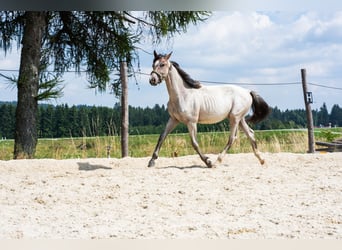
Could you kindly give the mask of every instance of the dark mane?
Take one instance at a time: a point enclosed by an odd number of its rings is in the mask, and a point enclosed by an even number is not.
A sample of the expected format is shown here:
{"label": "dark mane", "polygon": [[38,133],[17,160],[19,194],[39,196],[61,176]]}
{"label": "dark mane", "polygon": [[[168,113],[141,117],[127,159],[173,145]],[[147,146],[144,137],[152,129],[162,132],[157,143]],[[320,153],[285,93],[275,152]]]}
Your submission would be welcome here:
{"label": "dark mane", "polygon": [[197,88],[201,88],[202,86],[200,82],[195,80],[190,77],[190,75],[185,72],[185,71],[180,68],[179,64],[173,61],[171,61],[172,64],[176,69],[182,78],[189,86],[189,87],[199,89]]}

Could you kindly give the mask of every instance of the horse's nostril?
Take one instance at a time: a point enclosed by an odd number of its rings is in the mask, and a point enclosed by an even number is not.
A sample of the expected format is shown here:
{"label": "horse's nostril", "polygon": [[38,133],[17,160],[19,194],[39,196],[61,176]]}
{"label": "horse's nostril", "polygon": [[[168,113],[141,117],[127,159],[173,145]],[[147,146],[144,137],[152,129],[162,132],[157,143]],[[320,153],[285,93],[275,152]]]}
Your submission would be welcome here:
{"label": "horse's nostril", "polygon": [[154,78],[153,78],[151,79],[150,80],[150,84],[152,85],[156,85],[156,82]]}

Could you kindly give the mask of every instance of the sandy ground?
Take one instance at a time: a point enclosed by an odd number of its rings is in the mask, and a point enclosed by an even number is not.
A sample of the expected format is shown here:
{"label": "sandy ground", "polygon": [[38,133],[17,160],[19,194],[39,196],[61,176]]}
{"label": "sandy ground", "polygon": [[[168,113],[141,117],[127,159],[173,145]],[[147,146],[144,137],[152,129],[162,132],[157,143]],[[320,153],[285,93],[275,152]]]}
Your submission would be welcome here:
{"label": "sandy ground", "polygon": [[267,167],[261,167],[253,154],[237,154],[227,155],[222,165],[214,169],[207,169],[197,155],[174,158],[159,158],[155,168],[150,169],[146,168],[149,158],[51,160],[34,160],[0,161],[0,238],[5,239],[37,238],[42,239],[106,239],[110,238],[129,239],[173,239],[228,239],[232,238],[255,239],[285,239],[289,238],[310,239],[342,239],[342,153],[314,154],[296,154],[286,153],[266,154]]}

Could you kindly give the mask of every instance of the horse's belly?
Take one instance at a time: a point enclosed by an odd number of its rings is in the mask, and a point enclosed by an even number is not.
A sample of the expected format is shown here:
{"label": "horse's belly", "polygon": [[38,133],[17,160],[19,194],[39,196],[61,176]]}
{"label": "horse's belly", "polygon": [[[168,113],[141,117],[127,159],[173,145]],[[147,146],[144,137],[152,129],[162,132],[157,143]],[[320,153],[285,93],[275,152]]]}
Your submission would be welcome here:
{"label": "horse's belly", "polygon": [[205,124],[210,124],[217,123],[221,121],[226,118],[227,118],[228,114],[226,112],[218,113],[206,113],[202,112],[204,113],[200,113],[198,121],[198,123]]}
{"label": "horse's belly", "polygon": [[220,93],[220,95],[210,95],[204,96],[203,100],[200,106],[199,113],[198,122],[204,124],[210,124],[219,122],[226,118],[227,118],[229,112],[231,108],[231,103],[229,103],[225,97]]}

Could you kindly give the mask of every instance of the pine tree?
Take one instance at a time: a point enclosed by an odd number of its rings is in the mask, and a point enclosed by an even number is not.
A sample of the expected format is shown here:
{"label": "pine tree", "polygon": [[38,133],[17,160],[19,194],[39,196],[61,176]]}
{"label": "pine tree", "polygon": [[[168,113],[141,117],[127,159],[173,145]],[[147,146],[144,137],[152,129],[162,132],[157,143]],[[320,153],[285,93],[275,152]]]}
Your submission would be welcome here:
{"label": "pine tree", "polygon": [[129,12],[122,11],[100,12],[74,11],[42,11],[38,12],[28,11],[0,11],[0,47],[7,52],[11,47],[13,41],[17,41],[17,49],[22,42],[19,76],[17,84],[18,92],[18,102],[16,115],[14,158],[33,158],[37,144],[38,110],[38,101],[52,93],[49,85],[43,94],[39,92],[39,80],[41,76],[41,70],[52,64],[58,76],[70,69],[81,70],[81,66],[86,65],[86,70],[90,86],[103,92],[110,84],[114,90],[118,94],[118,81],[112,81],[113,85],[111,85],[110,72],[119,70],[120,61],[125,61],[132,72],[133,62],[138,59],[135,46],[146,33],[151,34],[155,42],[159,42],[164,37],[170,37],[174,34],[185,31],[189,24],[205,20],[209,12],[189,12],[155,11],[142,12],[140,18]]}
{"label": "pine tree", "polygon": [[338,107],[340,106],[336,104],[334,105],[333,105],[330,115],[329,120],[332,124],[332,126],[342,126],[342,108]]}
{"label": "pine tree", "polygon": [[327,103],[323,103],[323,104],[319,111],[317,115],[318,117],[318,124],[322,126],[327,126],[329,123],[329,115],[326,104]]}

